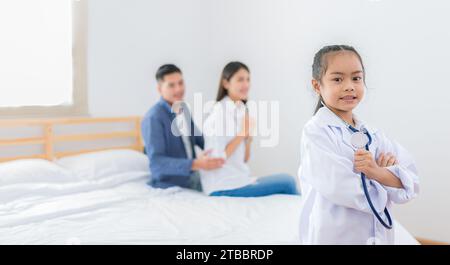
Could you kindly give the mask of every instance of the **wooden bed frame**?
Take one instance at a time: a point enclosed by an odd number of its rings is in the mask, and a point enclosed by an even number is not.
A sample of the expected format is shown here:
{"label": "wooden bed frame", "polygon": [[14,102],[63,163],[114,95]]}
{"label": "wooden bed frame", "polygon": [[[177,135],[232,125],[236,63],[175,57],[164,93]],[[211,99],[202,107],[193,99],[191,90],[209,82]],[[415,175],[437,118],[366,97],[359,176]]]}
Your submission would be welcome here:
{"label": "wooden bed frame", "polygon": [[[24,138],[4,139],[0,138],[0,148],[6,146],[42,145],[44,152],[32,155],[28,155],[11,157],[0,157],[0,162],[13,161],[11,160],[38,158],[42,159],[51,160],[67,156],[106,150],[123,149],[131,149],[139,151],[143,151],[143,143],[141,135],[141,117],[135,116],[130,117],[93,118],[67,118],[45,119],[11,120],[0,120],[0,128],[38,127],[42,128],[42,136]],[[115,132],[99,133],[60,135],[55,135],[54,130],[55,126],[62,125],[69,125],[98,124],[101,123],[112,123],[133,124],[133,130]],[[90,141],[106,139],[116,139],[119,138],[129,138],[134,139],[134,144],[127,146],[118,146],[105,148],[89,149],[85,149],[76,151],[62,152],[55,152],[54,147],[57,143],[66,142],[75,142]]]}

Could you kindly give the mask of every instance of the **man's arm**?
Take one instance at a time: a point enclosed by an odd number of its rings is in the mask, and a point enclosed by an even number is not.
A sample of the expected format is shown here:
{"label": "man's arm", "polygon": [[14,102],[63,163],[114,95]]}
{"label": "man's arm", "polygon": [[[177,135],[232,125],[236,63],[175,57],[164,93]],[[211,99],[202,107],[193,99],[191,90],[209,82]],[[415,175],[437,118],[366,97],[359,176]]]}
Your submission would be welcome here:
{"label": "man's arm", "polygon": [[158,171],[163,175],[167,175],[190,176],[192,167],[193,161],[192,159],[181,158],[177,158],[171,157],[167,155],[166,144],[166,137],[162,121],[155,116],[150,116],[149,119],[144,121],[143,128],[143,135],[146,147],[148,157],[152,168]]}

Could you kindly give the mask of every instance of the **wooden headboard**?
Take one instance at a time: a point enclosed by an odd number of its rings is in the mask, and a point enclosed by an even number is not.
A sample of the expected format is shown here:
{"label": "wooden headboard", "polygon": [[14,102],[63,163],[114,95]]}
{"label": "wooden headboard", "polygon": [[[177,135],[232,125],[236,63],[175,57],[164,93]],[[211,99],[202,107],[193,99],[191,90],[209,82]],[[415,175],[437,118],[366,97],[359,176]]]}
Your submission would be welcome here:
{"label": "wooden headboard", "polygon": [[[39,145],[43,145],[43,152],[38,154],[9,157],[0,157],[0,162],[15,160],[19,159],[38,158],[52,160],[67,156],[99,151],[117,149],[131,149],[139,151],[143,151],[143,143],[141,135],[141,117],[112,117],[110,118],[68,118],[46,119],[10,120],[0,120],[0,130],[7,128],[22,127],[40,127],[42,130],[42,135],[37,137],[2,139],[0,136],[0,152],[2,147],[7,146]],[[69,125],[98,124],[100,123],[130,123],[134,126],[132,130],[114,132],[81,134],[59,135],[54,134],[54,127],[60,125]],[[106,139],[116,139],[118,138],[129,138],[133,139],[133,144],[126,146],[118,146],[103,148],[91,149],[87,149],[65,152],[56,152],[54,147],[57,143],[66,142],[73,142],[92,141]]]}

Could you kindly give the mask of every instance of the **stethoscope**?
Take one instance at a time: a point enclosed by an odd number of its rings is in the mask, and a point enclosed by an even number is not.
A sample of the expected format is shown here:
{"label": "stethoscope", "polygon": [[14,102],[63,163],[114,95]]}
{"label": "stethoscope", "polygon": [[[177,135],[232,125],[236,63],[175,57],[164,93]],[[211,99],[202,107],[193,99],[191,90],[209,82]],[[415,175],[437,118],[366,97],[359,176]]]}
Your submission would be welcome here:
{"label": "stethoscope", "polygon": [[[365,148],[365,150],[369,151],[369,147],[372,142],[372,138],[370,134],[365,127],[360,130],[356,129],[341,118],[335,114],[339,118],[340,118],[353,133],[351,139],[351,143],[354,148],[359,149]],[[362,171],[360,175],[365,196],[370,207],[374,215],[381,224],[387,229],[392,229],[392,220],[389,212],[386,206],[383,213],[387,216],[387,224],[380,215],[375,208],[373,204],[367,187],[365,174]],[[322,105],[328,108],[323,102],[322,101]]]}
{"label": "stethoscope", "polygon": [[[361,130],[358,130],[349,124],[348,123],[348,127],[353,133],[351,140],[351,144],[358,149],[365,148],[365,150],[369,151],[369,146],[372,142],[372,138],[369,132],[365,128],[361,128]],[[389,212],[386,206],[384,212],[387,218],[388,224],[385,222],[376,210],[373,204],[367,187],[365,174],[361,171],[361,179],[365,196],[372,211],[375,216],[378,220],[384,227],[388,229],[392,229],[392,220]]]}

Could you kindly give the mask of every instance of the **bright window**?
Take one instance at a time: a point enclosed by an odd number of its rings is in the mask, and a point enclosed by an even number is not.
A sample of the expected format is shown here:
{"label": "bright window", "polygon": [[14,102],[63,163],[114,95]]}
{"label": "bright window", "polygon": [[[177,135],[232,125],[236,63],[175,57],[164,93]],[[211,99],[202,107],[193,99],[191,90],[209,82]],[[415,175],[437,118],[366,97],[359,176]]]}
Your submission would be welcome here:
{"label": "bright window", "polygon": [[78,14],[73,9],[79,1],[65,0],[0,0],[0,110],[13,107],[25,107],[29,109],[33,107],[54,107],[58,106],[67,107],[73,106],[76,101],[74,97],[77,88],[73,84],[84,83],[73,80],[74,76],[85,76],[76,72],[81,67],[75,67],[73,53],[76,47],[76,34],[73,34],[76,29],[73,24],[81,20],[72,18]]}

